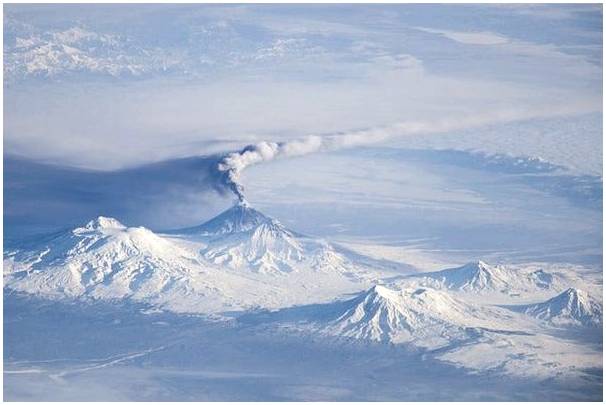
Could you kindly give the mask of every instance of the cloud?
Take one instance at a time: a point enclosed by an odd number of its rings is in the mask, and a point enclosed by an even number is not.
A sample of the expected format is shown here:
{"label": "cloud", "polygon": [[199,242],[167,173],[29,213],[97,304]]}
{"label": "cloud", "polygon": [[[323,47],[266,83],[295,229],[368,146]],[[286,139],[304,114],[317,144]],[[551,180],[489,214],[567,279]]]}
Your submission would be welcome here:
{"label": "cloud", "polygon": [[[241,6],[139,6],[72,7],[48,5],[32,7],[10,6],[5,21],[5,41],[23,50],[37,47],[31,37],[81,50],[63,61],[63,46],[58,59],[80,72],[101,54],[89,50],[91,40],[95,49],[105,49],[108,55],[124,55],[124,61],[148,66],[147,59],[136,59],[140,49],[156,49],[183,57],[180,74],[166,73],[125,78],[89,76],[84,74],[31,78],[20,83],[5,82],[4,148],[7,152],[43,161],[107,170],[181,157],[227,152],[266,140],[281,143],[303,138],[308,134],[352,133],[361,128],[388,128],[399,123],[443,121],[473,116],[498,116],[514,109],[540,115],[546,110],[556,114],[601,111],[601,65],[587,61],[587,54],[565,54],[558,45],[541,45],[530,42],[541,34],[527,32],[528,42],[514,41],[494,32],[500,26],[485,16],[487,8],[477,7],[477,19],[463,20],[469,31],[442,29],[448,19],[468,9],[447,7],[378,6],[350,7],[331,6],[265,7],[249,5]],[[435,20],[434,35],[421,35],[410,26],[425,24]],[[590,40],[581,38],[579,45],[592,45]],[[488,16],[494,16],[496,10],[488,9]]]}
{"label": "cloud", "polygon": [[602,13],[601,5],[597,4],[485,4],[484,6],[512,12],[519,15],[532,17],[540,19],[559,20],[566,20],[573,19],[584,13]]}
{"label": "cloud", "polygon": [[600,81],[602,70],[600,59],[602,45],[593,42],[592,35],[585,32],[576,34],[586,36],[587,43],[574,45],[537,42],[516,39],[507,37],[501,34],[486,31],[470,32],[453,31],[421,27],[413,27],[417,30],[438,35],[464,45],[481,46],[483,50],[482,57],[488,60],[500,60],[501,64],[497,64],[489,71],[502,73],[508,71],[515,72],[517,76],[526,68],[530,80],[536,83],[549,81],[553,87],[580,86],[583,81],[587,80]]}
{"label": "cloud", "polygon": [[416,27],[414,28],[425,32],[443,35],[444,37],[463,44],[480,45],[498,45],[510,42],[509,38],[495,33],[486,31],[480,32],[464,32],[443,30],[421,27]]}
{"label": "cloud", "polygon": [[227,151],[267,139],[278,142],[302,137],[308,134],[327,134],[352,131],[358,128],[386,127],[401,122],[421,121],[426,122],[448,118],[495,115],[516,108],[530,113],[548,111],[569,113],[595,111],[601,109],[601,98],[584,89],[529,87],[487,80],[461,79],[426,73],[421,64],[411,68],[407,58],[402,60],[410,66],[404,69],[393,65],[393,60],[377,60],[353,70],[332,65],[339,79],[328,82],[320,80],[303,81],[260,76],[255,80],[228,78],[211,82],[168,80],[145,81],[108,87],[95,84],[68,83],[13,87],[5,88],[4,146],[7,152],[36,159],[98,169],[111,169],[173,158]]}
{"label": "cloud", "polygon": [[509,111],[497,111],[480,115],[472,115],[454,118],[445,118],[428,121],[416,121],[404,122],[389,126],[322,136],[312,135],[297,139],[281,142],[265,141],[249,145],[238,152],[231,152],[218,162],[217,167],[218,171],[224,174],[220,178],[226,188],[232,191],[241,202],[246,200],[243,187],[240,181],[241,174],[247,167],[281,158],[286,158],[306,155],[319,152],[326,152],[380,143],[391,139],[423,134],[440,133],[465,129],[489,124],[500,123],[551,115],[555,111],[533,111],[513,109]]}

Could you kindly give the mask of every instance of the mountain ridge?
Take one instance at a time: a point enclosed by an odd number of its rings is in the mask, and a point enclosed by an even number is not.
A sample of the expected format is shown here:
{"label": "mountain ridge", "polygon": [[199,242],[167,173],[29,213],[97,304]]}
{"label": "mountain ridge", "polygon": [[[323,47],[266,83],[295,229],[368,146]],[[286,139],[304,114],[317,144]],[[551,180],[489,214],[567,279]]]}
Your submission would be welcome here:
{"label": "mountain ridge", "polygon": [[530,271],[524,271],[511,269],[504,266],[492,266],[480,260],[476,260],[459,267],[450,268],[438,271],[419,273],[407,276],[407,280],[415,280],[421,284],[434,288],[469,293],[485,294],[489,293],[514,294],[522,292],[539,291],[553,291],[563,285],[564,281],[560,275],[547,272],[541,269]]}
{"label": "mountain ridge", "polygon": [[[372,269],[357,263],[333,250],[330,245],[316,240],[299,238],[276,221],[259,213],[255,209],[252,222],[243,220],[235,227],[218,226],[218,235],[202,241],[195,235],[157,234],[143,227],[127,227],[116,219],[102,216],[69,230],[33,241],[23,248],[4,253],[4,282],[9,289],[52,297],[91,299],[132,299],[183,312],[212,312],[221,310],[244,309],[258,306],[273,307],[306,302],[311,299],[321,300],[358,290],[376,276]],[[245,213],[250,213],[252,208],[238,206],[225,211],[229,213],[245,208]],[[223,223],[225,218],[219,215],[219,220],[210,223]]]}

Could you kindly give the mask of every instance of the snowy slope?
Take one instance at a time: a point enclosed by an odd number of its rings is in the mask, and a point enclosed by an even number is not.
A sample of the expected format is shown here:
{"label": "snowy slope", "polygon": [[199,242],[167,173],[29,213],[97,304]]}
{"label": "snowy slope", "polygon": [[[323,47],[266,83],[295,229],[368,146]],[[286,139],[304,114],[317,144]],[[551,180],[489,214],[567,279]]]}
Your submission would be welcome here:
{"label": "snowy slope", "polygon": [[199,240],[205,244],[199,248],[204,258],[215,265],[241,270],[250,270],[255,273],[281,275],[293,272],[323,272],[340,273],[347,277],[355,279],[365,279],[376,275],[376,270],[385,271],[393,271],[396,266],[386,267],[385,263],[348,252],[344,249],[340,249],[324,241],[303,236],[286,228],[277,220],[267,216],[252,207],[246,202],[242,201],[202,225],[171,232],[182,240]]}
{"label": "snowy slope", "polygon": [[[363,264],[359,264],[332,250],[329,244],[306,238],[298,238],[276,221],[248,207],[237,215],[242,207],[237,206],[210,224],[221,224],[213,234],[185,233],[177,235],[158,235],[145,228],[129,228],[112,218],[100,217],[81,227],[30,242],[17,251],[4,253],[4,281],[7,288],[23,292],[57,298],[108,299],[112,300],[133,299],[178,312],[201,313],[213,313],[254,308],[277,308],[313,302],[322,302],[366,288],[383,274]],[[225,228],[226,217],[233,221]]]}
{"label": "snowy slope", "polygon": [[244,202],[241,202],[199,227],[200,234],[209,237],[208,247],[203,251],[204,257],[215,264],[228,266],[234,268],[240,268],[248,266],[256,271],[265,273],[294,271],[299,263],[303,261],[304,255],[304,247],[297,239],[293,232],[289,231],[277,220],[267,217]]}
{"label": "snowy slope", "polygon": [[130,298],[140,301],[159,304],[175,309],[187,302],[193,312],[197,311],[200,297],[212,298],[218,304],[232,301],[209,281],[211,270],[207,268],[190,252],[144,228],[128,228],[113,218],[99,217],[83,226],[56,235],[52,238],[33,242],[27,249],[6,254],[4,262],[4,282],[9,288],[28,293],[61,298],[80,297],[99,299],[119,299]]}
{"label": "snowy slope", "polygon": [[225,234],[245,232],[250,231],[260,225],[272,223],[278,226],[279,222],[263,214],[259,211],[251,207],[249,203],[245,201],[240,201],[225,211],[201,225],[194,227],[182,229],[174,233],[208,236],[215,238]]}
{"label": "snowy slope", "polygon": [[522,306],[521,310],[525,313],[539,319],[544,320],[556,325],[577,325],[598,327],[602,325],[603,312],[602,303],[584,291],[574,288],[569,288],[560,294],[544,302],[532,305]]}
{"label": "snowy slope", "polygon": [[529,314],[511,307],[506,308],[474,302],[467,294],[464,300],[450,292],[424,288],[396,288],[376,285],[349,300],[266,313],[259,317],[253,314],[243,319],[243,323],[265,323],[277,325],[277,329],[309,335],[315,339],[319,336],[351,340],[362,343],[386,343],[420,350],[424,357],[428,357],[452,364],[474,373],[487,372],[492,374],[547,379],[563,375],[583,375],[588,370],[601,367],[601,348],[590,342],[579,342],[553,334]]}
{"label": "snowy slope", "polygon": [[515,269],[502,266],[492,266],[482,261],[468,263],[460,267],[447,269],[435,272],[422,273],[409,276],[410,280],[420,284],[439,289],[453,290],[472,293],[500,293],[510,295],[519,295],[519,293],[549,291],[560,289],[564,285],[565,281],[561,274],[553,274],[540,269]]}
{"label": "snowy slope", "polygon": [[159,236],[144,228],[128,228],[111,218],[100,217],[81,227],[61,233],[49,239],[33,242],[25,249],[5,254],[4,267],[5,286],[13,290],[55,298],[75,298],[119,301],[130,299],[176,312],[197,313],[214,313],[230,310],[238,310],[265,303],[273,297],[272,286],[261,285],[259,280],[246,279],[213,267],[198,254],[166,238]]}
{"label": "snowy slope", "polygon": [[[287,229],[278,222],[245,205],[237,205],[202,226],[166,235],[158,235],[145,228],[128,228],[113,218],[100,217],[80,227],[29,242],[20,249],[4,254],[4,280],[6,288],[49,298],[122,301],[131,300],[174,312],[205,314],[252,320],[253,324],[270,333],[282,330],[333,339],[352,339],[359,342],[399,344],[422,350],[440,360],[474,370],[500,370],[509,374],[548,376],[554,369],[574,372],[575,358],[584,354],[584,365],[594,367],[595,350],[549,335],[544,321],[566,327],[601,325],[602,307],[598,300],[574,288],[540,304],[502,307],[492,300],[497,296],[513,300],[516,294],[524,294],[535,299],[567,282],[562,272],[548,272],[537,266],[525,268],[491,266],[481,261],[442,271],[395,277],[380,266],[383,262],[358,255],[325,242],[304,237]],[[538,355],[541,363],[533,362]]]}
{"label": "snowy slope", "polygon": [[309,310],[305,318],[294,321],[286,317],[282,324],[288,328],[309,330],[331,336],[342,338],[348,338],[364,341],[403,344],[408,343],[418,347],[434,349],[479,339],[485,332],[493,331],[511,333],[517,333],[522,329],[528,329],[534,327],[523,316],[501,308],[489,306],[480,306],[457,299],[446,292],[427,288],[416,288],[394,289],[381,285],[376,285],[347,301],[339,301]]}

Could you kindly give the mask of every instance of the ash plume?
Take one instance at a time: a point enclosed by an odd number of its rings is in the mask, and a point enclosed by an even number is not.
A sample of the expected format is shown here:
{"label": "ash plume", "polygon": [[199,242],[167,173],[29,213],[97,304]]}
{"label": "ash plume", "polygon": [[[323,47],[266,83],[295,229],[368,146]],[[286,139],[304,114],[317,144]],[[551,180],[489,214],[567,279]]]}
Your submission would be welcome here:
{"label": "ash plume", "polygon": [[224,183],[238,198],[240,202],[245,202],[243,187],[239,181],[242,171],[249,166],[274,159],[280,157],[300,156],[316,152],[321,150],[325,144],[319,136],[311,135],[302,139],[283,142],[269,142],[265,141],[253,145],[249,145],[238,152],[232,152],[227,155],[218,163],[218,171],[224,173]]}
{"label": "ash plume", "polygon": [[240,202],[245,202],[244,189],[240,181],[241,174],[249,166],[277,159],[305,155],[313,153],[337,150],[373,144],[385,141],[392,138],[429,133],[438,133],[495,123],[511,121],[545,115],[541,112],[518,111],[513,110],[496,112],[481,116],[471,116],[438,120],[430,122],[411,122],[401,123],[386,127],[382,127],[321,136],[317,135],[309,135],[298,139],[280,142],[265,141],[246,146],[240,151],[227,154],[218,162],[217,170],[220,174],[221,185],[234,193]]}

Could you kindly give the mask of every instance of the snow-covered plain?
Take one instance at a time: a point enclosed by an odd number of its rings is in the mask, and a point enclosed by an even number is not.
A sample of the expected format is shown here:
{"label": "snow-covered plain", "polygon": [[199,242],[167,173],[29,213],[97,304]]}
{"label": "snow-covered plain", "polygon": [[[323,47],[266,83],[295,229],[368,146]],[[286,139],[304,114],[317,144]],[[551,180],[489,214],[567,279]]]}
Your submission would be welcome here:
{"label": "snow-covered plain", "polygon": [[[347,344],[294,334],[278,334],[271,330],[260,330],[258,325],[211,323],[202,318],[179,316],[169,312],[154,312],[145,307],[107,305],[100,303],[89,305],[45,300],[13,294],[5,297],[5,312],[12,315],[5,322],[4,391],[5,399],[122,400],[336,400],[444,400],[522,400],[526,399],[563,400],[595,399],[601,396],[600,370],[589,371],[590,377],[561,379],[528,377],[520,378],[499,373],[470,373],[399,345],[369,344]],[[493,347],[476,345],[476,361],[492,359]]]}

